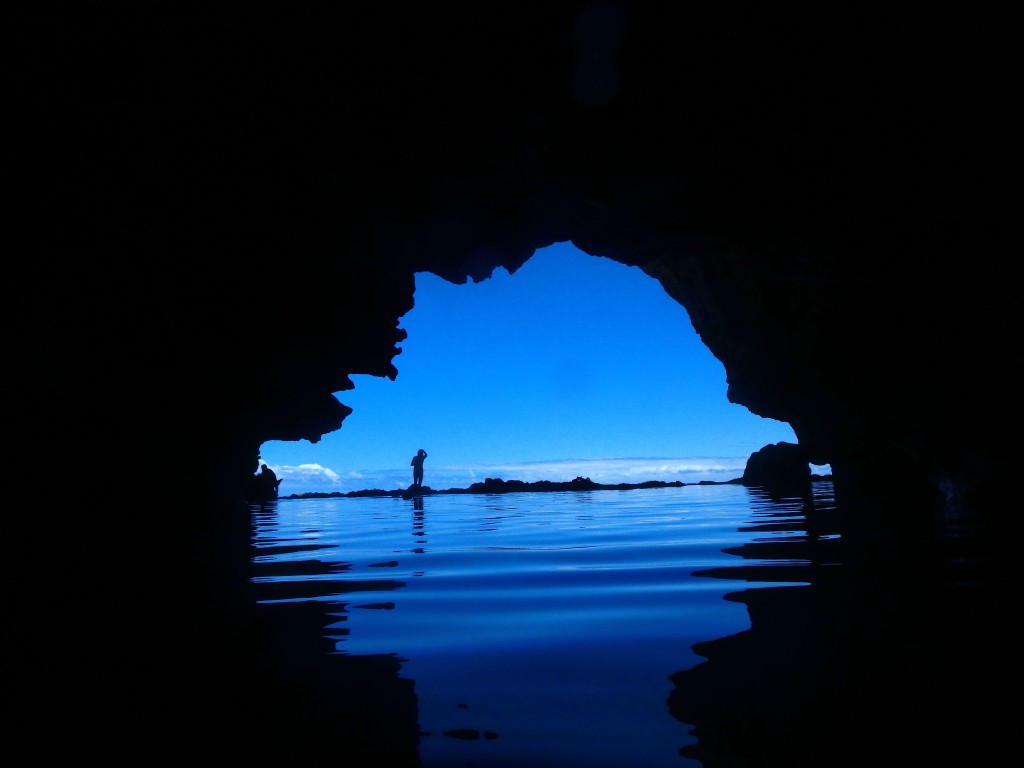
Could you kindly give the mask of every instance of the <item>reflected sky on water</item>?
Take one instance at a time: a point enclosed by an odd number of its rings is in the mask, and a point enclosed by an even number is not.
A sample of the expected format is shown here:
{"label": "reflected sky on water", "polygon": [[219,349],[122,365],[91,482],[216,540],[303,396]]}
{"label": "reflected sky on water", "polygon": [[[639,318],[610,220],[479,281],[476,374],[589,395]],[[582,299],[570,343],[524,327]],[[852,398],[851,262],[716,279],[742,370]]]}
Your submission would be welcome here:
{"label": "reflected sky on water", "polygon": [[[401,677],[413,681],[418,709],[419,751],[421,766],[548,764],[600,766],[696,766],[678,751],[695,740],[686,725],[670,715],[666,702],[673,688],[669,675],[702,662],[692,645],[743,631],[751,625],[744,605],[723,599],[727,593],[759,586],[756,582],[693,575],[695,571],[758,563],[722,551],[755,543],[781,543],[805,535],[793,530],[804,509],[801,500],[770,501],[739,485],[692,486],[680,488],[488,495],[432,495],[418,501],[389,498],[285,500],[253,513],[253,581],[260,604],[286,615],[289,605],[315,603],[323,608],[323,634],[337,654],[352,656],[392,655],[401,662]],[[801,588],[804,561],[798,558],[773,564],[792,570],[791,580],[771,584]]]}

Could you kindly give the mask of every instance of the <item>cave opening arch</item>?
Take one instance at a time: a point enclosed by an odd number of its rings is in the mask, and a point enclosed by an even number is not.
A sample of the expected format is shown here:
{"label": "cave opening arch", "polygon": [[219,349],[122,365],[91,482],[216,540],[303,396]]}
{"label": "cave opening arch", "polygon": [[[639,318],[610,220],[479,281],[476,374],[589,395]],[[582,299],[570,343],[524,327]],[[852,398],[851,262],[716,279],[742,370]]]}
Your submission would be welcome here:
{"label": "cave opening arch", "polygon": [[565,481],[584,476],[600,483],[660,481],[723,481],[741,477],[747,456],[769,443],[797,441],[789,424],[758,416],[726,399],[726,372],[697,335],[684,308],[649,274],[608,258],[588,254],[564,240],[539,249],[518,269],[494,268],[489,275],[461,286],[427,271],[416,274],[415,306],[400,319],[408,337],[394,361],[397,377],[355,376],[355,388],[335,395],[353,410],[338,431],[325,435],[318,444],[273,441],[262,446],[261,455],[284,480],[282,494],[403,488],[409,481],[408,457],[422,444],[432,445],[427,484],[437,489],[464,487],[484,478]]}

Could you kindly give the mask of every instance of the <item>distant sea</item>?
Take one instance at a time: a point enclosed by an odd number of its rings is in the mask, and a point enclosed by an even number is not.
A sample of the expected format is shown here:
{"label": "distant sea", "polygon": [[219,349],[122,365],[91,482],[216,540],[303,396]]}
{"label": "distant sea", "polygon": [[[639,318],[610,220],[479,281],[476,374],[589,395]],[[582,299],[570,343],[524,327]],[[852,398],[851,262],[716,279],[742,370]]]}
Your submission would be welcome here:
{"label": "distant sea", "polygon": [[[285,499],[252,509],[252,584],[259,609],[293,633],[304,626],[305,642],[325,658],[389,660],[408,694],[414,724],[395,722],[395,730],[414,734],[415,765],[430,768],[517,766],[693,768],[702,764],[679,753],[695,741],[690,724],[674,717],[667,704],[675,686],[669,677],[703,662],[693,645],[739,633],[751,627],[746,607],[725,595],[762,587],[805,589],[808,560],[787,559],[771,583],[751,581],[748,570],[723,578],[721,568],[761,563],[722,550],[806,538],[802,500],[773,500],[737,484],[687,487],[610,491],[428,496],[414,501],[391,498]],[[814,505],[827,510],[832,504],[832,482],[816,482]],[[307,652],[280,664],[300,668],[312,663]],[[716,578],[700,573],[716,568]]]}
{"label": "distant sea", "polygon": [[[425,484],[436,490],[467,487],[491,477],[506,480],[566,482],[576,477],[585,477],[599,484],[638,484],[652,480],[693,484],[704,482],[727,482],[743,476],[748,457],[691,457],[687,458],[626,458],[544,461],[465,466],[441,465],[428,459],[426,469]],[[342,476],[319,465],[311,464],[299,466],[271,466],[282,480],[280,491],[283,496],[307,493],[342,493],[370,489],[392,490],[406,488],[412,481],[411,467],[353,471]],[[831,474],[830,465],[811,465],[811,471],[817,474]]]}

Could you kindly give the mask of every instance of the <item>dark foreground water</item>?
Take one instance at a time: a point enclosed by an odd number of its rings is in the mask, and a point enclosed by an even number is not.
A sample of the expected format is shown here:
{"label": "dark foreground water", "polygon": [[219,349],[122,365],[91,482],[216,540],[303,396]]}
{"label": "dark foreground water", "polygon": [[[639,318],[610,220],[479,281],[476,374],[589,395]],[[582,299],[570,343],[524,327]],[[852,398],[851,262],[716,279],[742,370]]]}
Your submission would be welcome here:
{"label": "dark foreground water", "polygon": [[[286,500],[254,513],[256,582],[261,603],[315,602],[323,611],[326,652],[350,655],[392,655],[401,663],[401,678],[413,681],[418,712],[419,756],[422,767],[511,765],[664,766],[700,765],[680,757],[680,748],[694,741],[687,725],[671,716],[667,703],[673,688],[670,675],[701,662],[693,644],[746,630],[750,624],[744,605],[722,599],[727,593],[757,584],[693,575],[702,570],[732,565],[738,558],[722,551],[752,541],[791,538],[787,525],[804,511],[800,500],[770,502],[739,486],[689,486],[682,488],[618,491],[429,496],[421,500],[377,499]],[[803,559],[786,562],[792,585],[804,584]],[[820,487],[819,505],[829,504],[828,487]]]}
{"label": "dark foreground water", "polygon": [[[975,671],[957,672],[954,665],[970,665],[979,650],[965,645],[950,590],[969,606],[976,602],[970,586],[910,567],[893,580],[842,559],[830,482],[818,482],[812,500],[769,498],[760,491],[729,485],[622,491],[429,496],[419,501],[394,499],[283,500],[253,511],[253,591],[272,643],[280,646],[277,686],[294,691],[296,702],[270,714],[254,733],[281,754],[318,734],[346,765],[404,765],[428,768],[523,766],[649,767],[914,764],[941,739],[945,753],[928,764],[946,766],[993,749],[994,717],[977,694]],[[970,636],[984,648],[985,629]]]}

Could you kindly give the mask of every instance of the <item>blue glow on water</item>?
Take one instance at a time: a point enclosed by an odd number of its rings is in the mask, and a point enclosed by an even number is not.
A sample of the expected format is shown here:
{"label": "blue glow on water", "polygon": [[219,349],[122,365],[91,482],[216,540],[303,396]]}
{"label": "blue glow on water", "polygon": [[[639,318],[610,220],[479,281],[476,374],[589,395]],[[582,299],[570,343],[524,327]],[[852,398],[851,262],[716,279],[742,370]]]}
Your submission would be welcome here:
{"label": "blue glow on water", "polygon": [[[265,605],[312,601],[325,605],[323,636],[332,639],[337,653],[352,655],[392,654],[402,660],[402,677],[416,682],[422,768],[517,765],[696,766],[678,755],[679,748],[694,741],[685,724],[671,718],[665,703],[672,687],[668,676],[702,661],[691,646],[749,628],[745,606],[723,599],[724,594],[767,584],[692,575],[702,569],[757,564],[722,551],[752,542],[795,537],[786,520],[802,512],[798,500],[768,503],[741,486],[725,485],[621,491],[427,496],[421,502],[389,498],[283,499],[274,508],[253,513],[255,578]],[[494,736],[468,741],[442,735],[458,728]],[[799,560],[791,562],[794,589],[802,585]]]}

